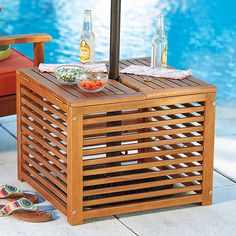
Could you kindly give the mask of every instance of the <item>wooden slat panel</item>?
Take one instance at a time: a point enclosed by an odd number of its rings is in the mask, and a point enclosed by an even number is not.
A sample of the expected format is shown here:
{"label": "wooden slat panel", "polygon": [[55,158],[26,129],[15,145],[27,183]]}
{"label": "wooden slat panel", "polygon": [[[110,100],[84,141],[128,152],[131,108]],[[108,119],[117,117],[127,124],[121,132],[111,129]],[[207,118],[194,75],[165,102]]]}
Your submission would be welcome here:
{"label": "wooden slat panel", "polygon": [[[143,79],[148,80],[148,82],[144,84],[147,85],[152,84],[157,85],[163,89],[170,88],[180,87],[178,85],[172,82],[173,81],[161,78],[158,78],[147,76],[144,77],[142,76]],[[123,62],[127,66],[135,64],[136,65],[146,66],[147,64],[150,68],[150,63],[146,61],[142,60],[135,59],[131,60],[127,60]],[[154,88],[157,86],[151,86]],[[140,76],[137,77],[141,78]]]}
{"label": "wooden slat panel", "polygon": [[[35,122],[34,123],[38,122],[36,123],[40,124],[43,127],[47,128],[51,133],[53,133],[58,136],[61,140],[66,142],[66,135],[63,134],[61,130],[57,128],[52,126],[52,124],[48,121],[41,118],[37,113],[33,113],[34,111],[32,104],[27,107],[24,105],[22,108],[22,112],[28,116],[29,117],[31,117],[35,120],[31,123]],[[31,109],[27,108],[30,107],[31,107]],[[24,98],[21,99],[24,100]]]}
{"label": "wooden slat panel", "polygon": [[[62,119],[58,118],[60,119],[56,119],[51,115],[54,115],[50,112],[45,110],[43,110],[44,106],[44,102],[41,102],[40,105],[39,105],[34,102],[30,101],[32,98],[29,97],[31,96],[23,95],[24,99],[28,100],[29,103],[33,103],[34,107],[35,110],[33,110],[39,114],[43,114],[44,118],[45,118],[51,122],[52,123],[59,127],[62,131],[65,131],[66,129],[65,123]],[[52,109],[56,110],[55,108]],[[27,105],[28,107],[28,102]],[[64,114],[63,115],[64,117]]]}
{"label": "wooden slat panel", "polygon": [[180,163],[186,163],[198,161],[202,161],[204,157],[200,156],[196,156],[198,157],[180,158],[174,160],[162,161],[160,161],[158,160],[150,162],[140,163],[131,165],[121,166],[112,167],[106,168],[102,168],[90,170],[84,170],[84,176],[97,175],[102,174],[119,172],[124,171],[136,170],[140,169],[156,167],[160,166],[169,165]]}
{"label": "wooden slat panel", "polygon": [[[196,164],[189,162],[191,163],[186,163],[184,164],[188,167],[193,167],[198,165],[194,165]],[[178,143],[176,146],[176,144],[172,144],[171,146],[170,144],[170,147],[175,149],[178,148],[179,148],[179,147]],[[170,155],[173,157],[179,159],[177,158],[182,158],[180,154],[173,154],[175,155]],[[180,164],[177,164],[173,165],[173,167],[178,168],[180,167],[181,169],[182,165]],[[168,150],[168,148],[164,146],[160,147],[161,150]],[[195,174],[190,172],[190,173],[187,174],[187,176],[194,176]],[[168,156],[164,157],[161,158],[164,160],[169,160]],[[175,175],[177,174],[173,175],[171,176],[174,177],[182,176],[180,175],[182,174],[178,175],[180,174]],[[187,184],[183,184],[186,186],[191,186],[191,183],[185,183]],[[167,140],[167,138],[166,137],[162,137],[161,140]],[[161,127],[161,130],[165,130],[165,128],[163,127]],[[187,156],[191,156],[190,155],[186,153],[185,155]],[[168,165],[165,169],[169,169]],[[190,145],[184,144],[188,147]]]}
{"label": "wooden slat panel", "polygon": [[[38,69],[33,69],[32,71],[37,74],[41,77],[43,77],[54,84],[61,88],[63,91],[73,95],[78,98],[92,97],[91,96],[93,95],[85,93],[79,89],[77,85],[72,85],[74,86],[68,85],[62,84],[62,83],[58,81],[54,73],[42,73],[37,70]],[[99,94],[95,94],[94,96],[99,96]]]}
{"label": "wooden slat panel", "polygon": [[164,130],[160,131],[161,130],[156,131],[152,131],[140,133],[130,134],[126,134],[117,136],[109,137],[102,137],[96,138],[84,139],[84,146],[90,145],[101,144],[116,141],[127,141],[136,140],[140,139],[145,138],[157,137],[165,135],[177,134],[193,132],[201,132],[205,129],[203,128],[205,127],[201,126],[186,128],[180,128]]}
{"label": "wooden slat panel", "polygon": [[[140,101],[136,101],[130,100],[129,102],[121,104],[119,103],[115,103],[111,105],[102,105],[104,104],[88,107],[84,106],[83,109],[83,113],[86,114],[91,114],[91,108],[93,112],[94,113],[105,112],[116,111],[134,109],[138,109],[149,108],[151,104],[144,100],[141,99]],[[202,102],[206,100],[206,98],[205,94],[199,94],[195,95],[190,95],[184,96],[186,95],[175,97],[165,97],[161,99],[153,99],[151,103],[152,107],[170,105],[176,104],[180,104],[192,102]]]}
{"label": "wooden slat panel", "polygon": [[[209,84],[204,81],[198,79],[192,76],[190,76],[186,79],[193,81],[197,84],[200,85],[202,85]],[[151,58],[149,57],[145,57],[147,58],[139,58],[135,60],[139,60],[146,61],[150,64],[151,60]]]}
{"label": "wooden slat panel", "polygon": [[[94,93],[88,93],[83,91],[79,89],[77,85],[69,85],[61,84],[61,83],[57,81],[55,74],[56,73],[47,73],[46,75],[47,79],[48,79],[52,82],[58,84],[59,86],[64,88],[69,92],[73,94],[75,94],[81,98],[79,99],[83,99],[97,97],[106,96],[104,95],[110,94],[108,90],[105,88],[101,91]],[[111,95],[113,95],[116,93],[112,92]]]}
{"label": "wooden slat panel", "polygon": [[[164,83],[172,82],[173,83],[172,87],[174,88],[183,87],[189,86],[189,84],[186,84],[185,80],[173,80],[161,78],[153,78],[152,80],[154,81],[159,80],[163,82]],[[150,61],[143,59],[133,59],[135,60],[131,60],[129,61],[135,64],[137,64],[138,61],[139,63],[139,64],[147,66],[150,66]]]}
{"label": "wooden slat panel", "polygon": [[26,173],[22,173],[23,177],[23,179],[33,187],[36,191],[47,199],[54,207],[60,211],[65,215],[67,214],[66,210],[66,206],[65,202],[62,201],[55,193],[50,190],[52,189],[47,189],[40,181],[35,178],[34,178]]}
{"label": "wooden slat panel", "polygon": [[[81,93],[76,86],[62,86],[52,76],[46,73],[41,74],[30,69],[21,69],[21,75],[31,82],[36,84],[38,86],[43,89],[49,94],[56,97],[64,103],[68,104],[69,106],[74,107],[88,106],[100,104],[109,104],[112,102],[116,103],[128,101],[137,101],[142,100],[146,97],[141,93],[137,93],[136,91],[129,88],[125,89],[131,91],[128,93],[108,95],[102,92],[92,94],[88,93],[83,93],[86,97],[79,97],[78,93]],[[118,86],[126,87],[119,82],[115,81],[116,85],[115,87],[120,87]]]}
{"label": "wooden slat panel", "polygon": [[42,165],[34,158],[30,158],[30,157],[24,154],[23,153],[22,158],[35,168],[38,172],[42,174],[50,181],[47,182],[51,182],[54,186],[55,185],[59,188],[65,193],[67,192],[66,189],[66,184],[58,179],[54,176]]}
{"label": "wooden slat panel", "polygon": [[[181,89],[185,89],[187,93],[191,91],[189,90],[195,87],[195,91],[197,92],[197,88],[203,86],[214,87],[202,81],[193,80],[193,76],[189,76],[187,79],[179,80],[171,80],[160,78],[146,77],[151,81],[147,83],[143,83],[143,85],[139,86],[134,86],[132,87],[138,91],[145,91],[148,86],[153,86],[153,93],[154,91],[159,89],[158,88],[152,85],[155,83],[161,86],[162,88],[158,90],[164,90],[169,86],[173,88],[177,91],[177,88],[181,93]],[[128,60],[122,61],[123,64],[127,66],[132,64],[150,66],[150,61],[145,59],[131,59],[133,60]],[[127,78],[122,76],[121,79],[125,84],[130,85],[132,84],[135,85],[135,83],[132,83],[129,78],[128,80]],[[144,80],[143,76],[138,76],[138,77],[134,79],[137,80],[141,82],[142,83],[140,80]],[[157,95],[157,90],[156,93]]]}
{"label": "wooden slat panel", "polygon": [[122,162],[136,160],[148,158],[158,156],[170,155],[180,153],[189,153],[199,151],[197,152],[203,151],[203,147],[201,146],[197,147],[185,148],[171,149],[173,150],[158,151],[135,154],[124,155],[111,157],[99,158],[84,160],[84,166],[94,165],[99,164],[103,164],[115,162]]}
{"label": "wooden slat panel", "polygon": [[37,103],[43,107],[44,107],[48,110],[53,114],[55,114],[59,117],[64,121],[66,121],[66,116],[64,112],[62,111],[64,110],[60,110],[53,107],[52,104],[47,101],[43,100],[43,97],[39,96],[38,94],[29,92],[24,86],[21,90],[22,91],[22,95],[29,97],[33,101]]}
{"label": "wooden slat panel", "polygon": [[[57,145],[58,148],[66,152],[67,148],[63,143],[62,145],[60,138],[58,141],[57,137],[55,137],[51,136],[49,131],[46,129],[42,129],[42,127],[38,124],[35,122],[33,122],[31,123],[27,121],[29,120],[25,121],[29,125],[39,134],[42,136],[43,136],[49,141],[50,141],[56,145]],[[27,113],[26,108],[25,110],[23,106],[22,108],[22,112],[26,114]],[[30,131],[33,133],[34,133],[34,131]]]}
{"label": "wooden slat panel", "polygon": [[31,69],[27,68],[25,68],[20,70],[19,76],[21,79],[20,78],[20,83],[29,89],[36,92],[37,94],[46,99],[51,103],[54,104],[64,111],[67,112],[67,106],[66,104],[74,99],[74,96],[73,96],[69,94],[64,97],[64,93],[61,92],[63,91],[56,86],[55,86],[51,83],[43,78],[39,76],[35,77],[31,77]]}
{"label": "wooden slat panel", "polygon": [[109,80],[105,88],[102,89],[104,90],[102,90],[104,94],[109,95],[113,95],[115,94],[119,95],[123,94],[123,90],[122,92],[121,90],[117,89],[111,85],[109,84]]}
{"label": "wooden slat panel", "polygon": [[[28,144],[35,145],[35,142],[35,141],[44,147],[49,151],[53,152],[57,157],[58,158],[60,158],[63,162],[67,163],[67,159],[66,155],[62,154],[58,149],[57,147],[52,146],[44,139],[38,135],[32,132],[27,133],[36,141],[28,139],[26,136],[24,136],[21,138],[25,141],[23,142],[31,142]],[[39,146],[34,147],[37,149],[38,147]]]}
{"label": "wooden slat panel", "polygon": [[199,141],[203,141],[203,136],[196,136],[198,137],[182,138],[174,139],[149,142],[133,144],[117,146],[101,148],[94,148],[89,150],[85,150],[83,153],[84,153],[84,156],[91,155],[99,154],[102,153],[106,153],[116,151],[122,151],[133,150],[142,148],[153,147],[155,146],[156,147],[164,145],[169,145],[179,143],[195,142]]}
{"label": "wooden slat panel", "polygon": [[108,122],[120,120],[126,120],[138,118],[146,118],[154,116],[160,116],[172,114],[181,114],[193,112],[199,112],[204,111],[204,106],[197,106],[199,107],[184,108],[168,109],[160,111],[155,111],[141,112],[137,113],[133,112],[134,114],[119,115],[115,116],[104,116],[97,118],[95,118],[85,119],[84,123],[85,125],[90,124],[94,124]]}
{"label": "wooden slat panel", "polygon": [[[164,87],[162,83],[155,83],[148,80],[152,77],[136,75],[132,74],[122,74],[122,79],[127,79],[129,81],[133,81],[133,84],[131,85],[135,86],[133,88],[139,91],[135,85],[137,86],[138,84],[138,88],[142,89],[142,88],[155,90],[156,89],[163,89],[165,88],[165,84],[164,83]],[[126,68],[128,63],[127,61],[124,61],[120,63],[121,69]],[[130,62],[129,64],[131,64]]]}
{"label": "wooden slat panel", "polygon": [[41,163],[49,170],[54,173],[66,184],[67,181],[66,176],[66,175],[62,173],[60,169],[55,165],[54,164],[50,164],[48,159],[47,159],[39,152],[35,149],[29,148],[28,146],[24,145],[22,146],[22,150],[23,150],[29,154],[31,154],[37,161]]}
{"label": "wooden slat panel", "polygon": [[91,190],[85,190],[84,192],[84,196],[90,196],[104,194],[112,193],[121,192],[139,189],[143,189],[155,187],[171,185],[179,183],[191,182],[196,181],[202,180],[202,176],[200,175],[198,176],[188,177],[184,177],[171,179],[154,181],[141,183],[137,183],[128,185],[112,187],[108,187],[95,189]]}
{"label": "wooden slat panel", "polygon": [[140,193],[125,195],[114,197],[103,198],[99,199],[93,200],[84,201],[84,206],[89,206],[105,204],[109,203],[113,203],[117,202],[134,200],[139,199],[143,199],[148,198],[161,196],[175,194],[180,193],[184,193],[192,191],[200,190],[202,189],[202,185],[194,185],[196,186],[183,187],[175,188],[171,189],[154,191],[146,193]]}
{"label": "wooden slat panel", "polygon": [[134,93],[134,90],[126,86],[121,83],[116,82],[118,81],[113,80],[109,80],[109,84],[116,88],[117,88],[122,91],[126,94]]}
{"label": "wooden slat panel", "polygon": [[[143,76],[132,74],[122,74],[122,78],[132,79],[133,81],[133,78],[135,82],[139,82],[142,88],[144,85],[149,88],[150,87],[152,89],[161,89],[164,87],[162,86],[161,86],[152,82],[150,83],[151,82],[147,82],[145,81],[149,79],[147,78],[151,78],[147,76]],[[120,60],[120,68],[121,70],[126,68],[133,63],[130,63],[130,62],[126,60],[122,60],[121,62]]]}
{"label": "wooden slat panel", "polygon": [[65,193],[64,193],[57,188],[49,181],[45,178],[40,175],[39,174],[35,168],[31,166],[30,168],[29,166],[25,164],[23,165],[25,170],[27,171],[40,181],[44,186],[54,192],[63,202],[67,203],[67,199]]}
{"label": "wooden slat panel", "polygon": [[[33,148],[39,152],[45,157],[49,160],[50,160],[60,169],[65,173],[67,172],[66,165],[65,163],[60,162],[58,158],[56,157],[58,156],[54,156],[50,154],[49,155],[49,150],[48,150],[43,146],[41,144],[37,143],[34,142],[29,139],[27,139],[27,143],[28,141],[29,143]],[[23,126],[23,132],[26,132],[26,130]],[[26,137],[24,136],[24,138],[28,138]],[[27,132],[26,134],[28,135]]]}
{"label": "wooden slat panel", "polygon": [[89,210],[84,212],[84,218],[87,219],[97,217],[106,216],[114,214],[118,214],[131,212],[135,212],[159,208],[170,207],[174,206],[190,204],[195,203],[200,203],[202,200],[202,195],[198,194],[199,195],[187,196],[177,197],[173,198],[169,198],[152,201],[142,202],[130,204],[126,204],[117,206],[102,208],[103,209]]}
{"label": "wooden slat panel", "polygon": [[175,124],[183,124],[193,122],[199,122],[204,121],[204,117],[202,116],[200,116],[198,117],[180,118],[176,119],[166,120],[162,121],[150,122],[138,124],[128,125],[119,126],[115,127],[101,128],[89,130],[85,130],[84,133],[84,135],[98,134],[105,133],[114,132],[125,131],[135,129],[137,129],[157,127]]}
{"label": "wooden slat panel", "polygon": [[105,178],[102,178],[90,180],[85,180],[84,182],[84,186],[90,186],[94,185],[112,183],[119,182],[128,181],[136,179],[145,179],[155,177],[165,176],[170,175],[182,173],[186,173],[196,171],[202,171],[202,166],[198,166],[196,167],[192,167],[186,168],[188,167],[182,167],[178,169],[171,170],[157,171],[153,171],[148,173],[134,174],[130,174],[121,176]]}
{"label": "wooden slat panel", "polygon": [[[77,95],[71,93],[67,91],[62,87],[60,85],[58,81],[58,84],[52,82],[45,77],[40,74],[37,73],[31,69],[21,69],[21,73],[23,77],[30,81],[46,92],[47,95],[50,94],[56,97],[65,103],[67,103],[74,100],[79,97],[78,92]],[[38,91],[38,90],[39,89],[35,90]]]}

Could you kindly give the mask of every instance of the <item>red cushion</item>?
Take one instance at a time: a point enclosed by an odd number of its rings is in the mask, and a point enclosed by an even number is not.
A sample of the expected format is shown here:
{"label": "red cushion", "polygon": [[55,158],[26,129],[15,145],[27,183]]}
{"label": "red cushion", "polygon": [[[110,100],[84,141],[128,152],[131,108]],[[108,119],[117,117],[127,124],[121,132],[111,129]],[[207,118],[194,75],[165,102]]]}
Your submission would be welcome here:
{"label": "red cushion", "polygon": [[32,67],[34,62],[19,52],[13,49],[11,49],[11,54],[9,58],[0,62],[0,96],[10,95],[11,94],[15,94],[16,90],[16,70],[20,68]]}

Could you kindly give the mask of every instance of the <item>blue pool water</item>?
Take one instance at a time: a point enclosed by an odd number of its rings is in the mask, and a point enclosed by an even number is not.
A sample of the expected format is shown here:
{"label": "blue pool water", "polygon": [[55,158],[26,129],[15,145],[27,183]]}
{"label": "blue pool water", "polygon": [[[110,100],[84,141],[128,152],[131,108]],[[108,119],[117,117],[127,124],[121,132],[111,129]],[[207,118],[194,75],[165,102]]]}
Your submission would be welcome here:
{"label": "blue pool water", "polygon": [[[220,0],[147,0],[142,1],[132,0],[123,0],[122,7],[121,58],[125,58],[150,56],[151,48],[151,42],[155,28],[155,18],[158,13],[163,12],[166,18],[167,31],[169,40],[169,64],[180,69],[192,69],[195,76],[218,86],[218,104],[225,106],[231,106],[236,104],[236,16],[235,12],[236,0],[230,0],[226,1]],[[89,8],[93,10],[94,29],[96,36],[96,60],[107,60],[109,53],[109,34],[110,0],[72,0],[68,1],[64,0],[1,0],[0,7],[4,7],[4,12],[0,13],[0,35],[45,32],[53,36],[53,42],[46,45],[46,62],[55,63],[62,63],[75,62],[79,60],[79,41],[82,28],[83,14],[83,9]],[[31,46],[19,45],[15,47],[31,57]]]}

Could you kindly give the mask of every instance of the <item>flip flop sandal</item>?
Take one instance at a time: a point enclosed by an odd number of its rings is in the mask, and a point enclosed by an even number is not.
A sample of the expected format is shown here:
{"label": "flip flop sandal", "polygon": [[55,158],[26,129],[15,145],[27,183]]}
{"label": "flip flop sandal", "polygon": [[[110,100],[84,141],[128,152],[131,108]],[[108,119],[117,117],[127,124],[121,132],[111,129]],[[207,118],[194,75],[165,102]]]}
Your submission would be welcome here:
{"label": "flip flop sandal", "polygon": [[35,195],[30,193],[26,193],[17,188],[17,187],[5,184],[1,184],[3,185],[0,185],[0,199],[5,199],[9,201],[16,201],[23,197],[29,200],[33,203],[35,204],[39,202],[38,197]]}
{"label": "flip flop sandal", "polygon": [[50,221],[52,220],[52,216],[50,213],[41,211],[31,202],[27,199],[26,198],[22,198],[18,200],[10,203],[6,205],[0,205],[0,217],[2,216],[6,216],[11,215],[18,219],[28,222],[35,223],[40,223]]}

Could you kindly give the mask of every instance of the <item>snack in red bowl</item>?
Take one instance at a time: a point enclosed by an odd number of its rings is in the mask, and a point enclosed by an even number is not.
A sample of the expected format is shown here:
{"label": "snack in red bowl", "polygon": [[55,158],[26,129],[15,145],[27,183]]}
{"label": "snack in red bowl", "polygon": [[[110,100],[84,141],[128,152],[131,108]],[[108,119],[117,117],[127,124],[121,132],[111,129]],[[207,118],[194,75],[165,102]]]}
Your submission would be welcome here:
{"label": "snack in red bowl", "polygon": [[106,85],[108,81],[108,76],[107,74],[99,73],[86,73],[82,75],[78,78],[78,82],[77,84],[79,88],[83,91],[88,92],[98,92],[102,90]]}

